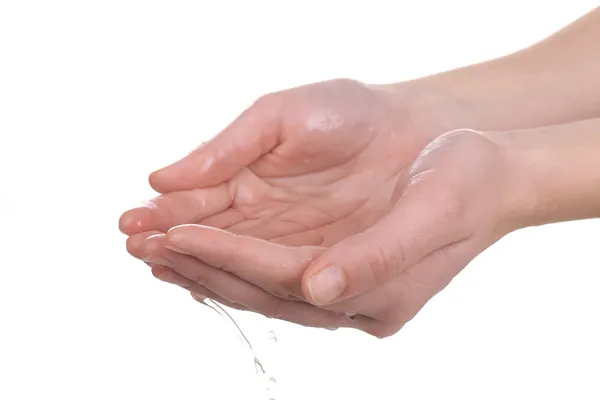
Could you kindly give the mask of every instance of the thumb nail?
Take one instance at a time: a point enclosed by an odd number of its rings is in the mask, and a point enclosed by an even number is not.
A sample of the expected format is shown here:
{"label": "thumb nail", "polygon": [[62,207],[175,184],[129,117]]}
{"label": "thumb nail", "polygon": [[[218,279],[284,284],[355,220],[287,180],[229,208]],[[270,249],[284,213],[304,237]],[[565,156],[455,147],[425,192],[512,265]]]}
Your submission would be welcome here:
{"label": "thumb nail", "polygon": [[346,286],[346,277],[342,270],[337,266],[331,266],[322,270],[311,278],[308,285],[310,296],[315,304],[320,305],[324,305],[329,303],[341,295]]}

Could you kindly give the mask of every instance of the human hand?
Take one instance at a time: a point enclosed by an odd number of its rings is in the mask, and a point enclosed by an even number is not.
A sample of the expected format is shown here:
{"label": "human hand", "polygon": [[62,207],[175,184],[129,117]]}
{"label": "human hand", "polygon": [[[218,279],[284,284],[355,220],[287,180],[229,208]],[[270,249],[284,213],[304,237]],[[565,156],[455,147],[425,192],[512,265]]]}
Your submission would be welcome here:
{"label": "human hand", "polygon": [[[127,242],[128,252],[139,258],[146,258],[157,249],[157,237],[150,241],[144,240],[150,235],[163,233],[178,224],[197,223],[288,245],[330,245],[354,233],[362,231],[386,215],[392,205],[390,199],[397,185],[405,179],[407,167],[425,144],[444,129],[439,107],[428,107],[432,103],[422,90],[411,91],[369,86],[350,80],[337,80],[300,87],[269,95],[259,100],[219,135],[182,160],[151,175],[150,184],[162,194],[145,205],[124,213],[120,221],[120,229],[130,236]],[[152,272],[161,279],[201,292],[198,285],[154,263]],[[266,313],[274,313],[266,303],[257,300],[253,306]],[[221,276],[228,281],[235,278],[205,269],[206,274]],[[230,283],[222,295],[237,298],[239,291],[232,295],[228,290]],[[212,290],[204,291],[213,297],[220,296]],[[279,295],[278,290],[260,295]],[[297,290],[293,297],[303,298]]]}
{"label": "human hand", "polygon": [[421,149],[436,135],[444,132],[433,114],[417,109],[417,95],[400,101],[398,94],[349,80],[336,80],[299,87],[268,95],[260,99],[214,139],[206,143],[182,160],[150,175],[151,187],[163,194],[143,206],[126,212],[121,218],[120,227],[128,236],[149,231],[165,231],[173,226],[186,223],[196,223],[226,229],[232,232],[289,244],[329,245],[349,235],[362,231],[387,213],[391,205],[389,200],[397,184],[405,178],[407,168]]}
{"label": "human hand", "polygon": [[[298,297],[333,313],[327,321],[327,328],[336,323],[360,329],[379,337],[392,335],[408,321],[465,266],[478,254],[505,234],[519,227],[534,208],[534,197],[521,169],[522,164],[508,134],[483,134],[467,129],[444,134],[426,147],[412,165],[406,177],[392,192],[386,214],[361,232],[346,237],[332,244],[306,245],[283,244],[200,225],[180,225],[157,237],[164,249],[182,257],[194,257],[198,263],[212,271],[224,271],[280,297]],[[205,274],[194,262],[166,263],[169,268],[192,281],[206,283]],[[304,324],[319,326],[320,322],[305,313],[301,321],[278,304],[271,315]],[[253,303],[252,294],[238,296],[235,301],[238,306]],[[214,279],[208,286],[216,284]]]}

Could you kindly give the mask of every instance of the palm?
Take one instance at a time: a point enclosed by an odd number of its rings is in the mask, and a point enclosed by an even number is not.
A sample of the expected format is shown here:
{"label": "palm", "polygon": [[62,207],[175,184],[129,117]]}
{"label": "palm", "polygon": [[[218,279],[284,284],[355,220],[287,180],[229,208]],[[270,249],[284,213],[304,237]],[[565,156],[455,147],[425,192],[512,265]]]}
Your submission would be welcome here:
{"label": "palm", "polygon": [[[293,244],[330,244],[337,241],[341,238],[361,230],[374,222],[389,209],[391,195],[395,185],[402,173],[404,163],[399,160],[393,163],[365,162],[356,161],[354,157],[347,162],[317,173],[297,175],[290,174],[277,177],[262,176],[251,167],[243,170],[235,179],[235,196],[230,208],[201,222],[246,235]],[[357,168],[362,172],[354,172],[351,164],[366,164]],[[268,166],[268,160],[263,165]]]}
{"label": "palm", "polygon": [[[397,109],[382,94],[354,81],[338,80],[305,86],[278,93],[242,114],[240,121],[251,119],[254,124],[261,109],[271,112],[275,106],[264,104],[277,102],[276,127],[270,136],[266,133],[257,140],[275,143],[229,175],[218,179],[205,176],[220,165],[230,165],[249,146],[266,146],[253,138],[250,145],[230,145],[237,140],[244,141],[257,132],[247,131],[237,137],[230,133],[227,144],[233,151],[216,150],[223,155],[207,169],[198,163],[208,156],[194,155],[180,162],[176,173],[157,176],[152,183],[167,192],[155,200],[154,213],[163,213],[159,218],[148,218],[137,224],[140,230],[156,229],[163,231],[175,225],[186,223],[200,223],[247,235],[296,245],[331,244],[367,228],[388,212],[393,204],[395,188],[403,179],[405,170],[428,139],[423,127],[414,126],[406,111]],[[216,152],[214,147],[201,147],[197,152]],[[217,196],[214,188],[202,189],[213,184],[222,189]]]}

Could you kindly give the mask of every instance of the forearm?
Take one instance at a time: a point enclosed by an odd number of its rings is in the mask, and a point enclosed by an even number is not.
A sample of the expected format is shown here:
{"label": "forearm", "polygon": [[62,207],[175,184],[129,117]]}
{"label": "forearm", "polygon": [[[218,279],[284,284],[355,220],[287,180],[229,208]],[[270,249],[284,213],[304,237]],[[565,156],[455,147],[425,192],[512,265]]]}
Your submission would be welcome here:
{"label": "forearm", "polygon": [[443,112],[441,116],[447,123],[446,129],[469,128],[484,130],[510,130],[564,123],[577,120],[600,117],[600,7],[583,17],[538,44],[508,56],[483,63],[395,85],[392,90],[397,90],[405,96],[421,96],[420,100],[433,112]]}
{"label": "forearm", "polygon": [[498,135],[506,135],[506,142],[511,150],[516,171],[523,186],[514,194],[529,196],[530,201],[522,203],[533,205],[524,215],[522,226],[538,225],[555,222],[600,217],[600,118],[560,125],[512,132]]}

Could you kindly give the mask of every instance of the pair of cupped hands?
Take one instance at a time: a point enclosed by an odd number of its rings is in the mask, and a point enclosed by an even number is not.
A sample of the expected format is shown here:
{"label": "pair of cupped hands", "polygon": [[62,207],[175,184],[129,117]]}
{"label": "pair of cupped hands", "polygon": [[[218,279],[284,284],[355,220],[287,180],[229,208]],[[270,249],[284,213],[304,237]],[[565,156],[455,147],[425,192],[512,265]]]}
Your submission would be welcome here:
{"label": "pair of cupped hands", "polygon": [[390,336],[399,330],[437,293],[445,287],[476,255],[516,227],[520,206],[514,192],[515,173],[505,143],[495,134],[461,129],[444,133],[434,114],[419,113],[409,97],[400,98],[384,89],[350,80],[336,80],[303,86],[266,95],[255,102],[219,134],[182,159],[150,175],[150,184],[159,196],[121,215],[120,228],[128,237],[126,246],[130,254],[146,262],[158,279],[185,288],[199,301],[209,298],[235,309],[250,311],[304,325],[332,329],[340,327],[357,328],[378,337]]}

